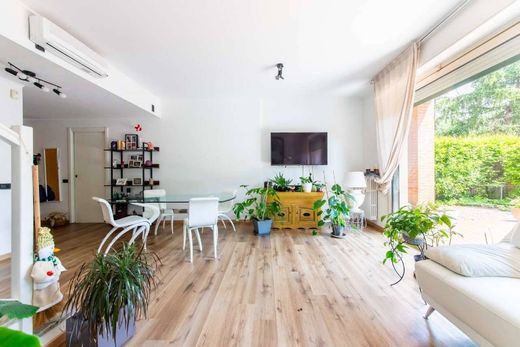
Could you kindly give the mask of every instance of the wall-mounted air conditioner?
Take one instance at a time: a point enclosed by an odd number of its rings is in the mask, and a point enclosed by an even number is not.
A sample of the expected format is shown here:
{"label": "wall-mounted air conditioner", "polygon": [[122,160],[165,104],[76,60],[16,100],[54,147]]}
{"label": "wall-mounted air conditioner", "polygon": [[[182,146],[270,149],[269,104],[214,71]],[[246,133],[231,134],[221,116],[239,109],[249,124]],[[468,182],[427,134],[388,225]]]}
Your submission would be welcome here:
{"label": "wall-mounted air conditioner", "polygon": [[29,39],[36,44],[38,49],[43,49],[57,56],[79,68],[92,76],[99,78],[103,78],[108,77],[106,62],[100,56],[84,44],[62,29],[45,18],[37,15],[31,15],[29,18]]}

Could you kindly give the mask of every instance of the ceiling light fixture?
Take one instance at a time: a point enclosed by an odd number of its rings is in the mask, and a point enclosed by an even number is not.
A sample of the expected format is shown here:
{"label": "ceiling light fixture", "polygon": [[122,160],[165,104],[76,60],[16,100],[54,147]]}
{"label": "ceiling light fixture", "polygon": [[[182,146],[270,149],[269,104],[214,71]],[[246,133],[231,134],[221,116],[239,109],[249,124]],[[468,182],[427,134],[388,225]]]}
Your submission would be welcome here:
{"label": "ceiling light fixture", "polygon": [[7,72],[17,77],[22,81],[29,82],[41,90],[45,92],[49,92],[50,90],[49,86],[55,87],[52,89],[56,94],[62,98],[66,98],[68,96],[61,91],[61,86],[37,77],[35,73],[31,71],[27,70],[23,70],[19,68],[12,63],[8,62],[9,66],[4,69]]}
{"label": "ceiling light fixture", "polygon": [[66,98],[68,96],[65,93],[61,92],[58,88],[54,88],[53,91],[55,93],[62,98]]}
{"label": "ceiling light fixture", "polygon": [[281,78],[283,81],[284,77],[282,76],[283,70],[282,72],[284,65],[282,63],[278,63],[277,65],[276,63],[276,66],[278,70],[278,72],[276,76],[275,77],[276,80],[280,80]]}

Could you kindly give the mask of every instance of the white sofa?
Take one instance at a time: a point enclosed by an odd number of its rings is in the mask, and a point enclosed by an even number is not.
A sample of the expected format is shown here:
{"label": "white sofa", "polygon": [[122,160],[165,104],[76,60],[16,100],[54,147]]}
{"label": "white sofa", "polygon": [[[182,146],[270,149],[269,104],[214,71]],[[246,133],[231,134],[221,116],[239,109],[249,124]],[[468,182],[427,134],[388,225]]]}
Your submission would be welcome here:
{"label": "white sofa", "polygon": [[520,279],[500,277],[468,277],[462,276],[430,260],[425,260],[416,263],[416,276],[424,299],[430,306],[426,315],[426,319],[435,309],[481,346],[511,347],[520,345]]}

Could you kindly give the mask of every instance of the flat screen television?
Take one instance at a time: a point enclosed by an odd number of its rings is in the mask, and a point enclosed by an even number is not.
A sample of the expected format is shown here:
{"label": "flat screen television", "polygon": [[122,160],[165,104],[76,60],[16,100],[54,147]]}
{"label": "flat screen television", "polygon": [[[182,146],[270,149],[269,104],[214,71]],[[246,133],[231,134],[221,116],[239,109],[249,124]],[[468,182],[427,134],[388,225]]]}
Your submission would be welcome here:
{"label": "flat screen television", "polygon": [[271,165],[327,165],[328,161],[328,153],[327,149],[328,141],[326,132],[273,132],[271,135]]}

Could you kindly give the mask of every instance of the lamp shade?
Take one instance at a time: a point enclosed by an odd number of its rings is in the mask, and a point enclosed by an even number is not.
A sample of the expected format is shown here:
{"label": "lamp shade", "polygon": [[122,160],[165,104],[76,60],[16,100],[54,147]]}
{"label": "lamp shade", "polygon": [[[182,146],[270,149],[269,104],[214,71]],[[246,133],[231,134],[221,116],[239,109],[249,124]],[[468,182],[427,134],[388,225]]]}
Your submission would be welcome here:
{"label": "lamp shade", "polygon": [[359,171],[355,171],[353,172],[347,172],[345,178],[344,183],[346,188],[365,188],[367,187],[365,178],[364,173],[365,172]]}

